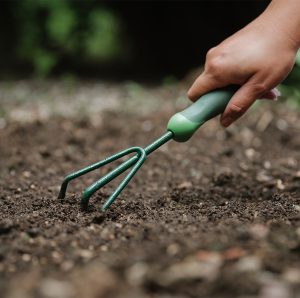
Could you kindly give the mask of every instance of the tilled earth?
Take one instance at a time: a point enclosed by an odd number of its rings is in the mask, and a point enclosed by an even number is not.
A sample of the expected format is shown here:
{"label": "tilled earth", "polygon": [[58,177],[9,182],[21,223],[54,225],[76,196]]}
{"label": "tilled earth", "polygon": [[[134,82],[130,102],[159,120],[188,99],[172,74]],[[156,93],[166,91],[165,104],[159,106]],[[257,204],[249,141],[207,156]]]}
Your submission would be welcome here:
{"label": "tilled earth", "polygon": [[9,122],[0,132],[0,287],[2,297],[86,298],[117,297],[159,298],[220,297],[300,298],[300,121],[293,112],[270,112],[265,106],[258,112],[252,112],[238,124],[224,131],[215,119],[207,124],[188,142],[183,144],[170,142],[149,157],[136,176],[105,215],[98,210],[101,204],[117,184],[113,182],[92,197],[88,211],[81,211],[79,204],[81,190],[107,171],[101,170],[72,182],[63,201],[57,199],[59,186],[65,174],[132,145],[145,145],[163,132],[171,111],[159,111],[145,116],[129,114],[125,111],[100,113],[101,120],[95,123],[87,119],[53,117],[47,120],[24,124]]}

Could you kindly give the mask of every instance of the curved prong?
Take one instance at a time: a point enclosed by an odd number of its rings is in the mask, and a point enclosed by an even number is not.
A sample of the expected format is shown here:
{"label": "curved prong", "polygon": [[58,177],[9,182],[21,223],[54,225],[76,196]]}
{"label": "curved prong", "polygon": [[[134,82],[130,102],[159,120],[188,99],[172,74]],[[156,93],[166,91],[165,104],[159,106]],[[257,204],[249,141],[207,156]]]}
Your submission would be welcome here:
{"label": "curved prong", "polygon": [[134,165],[132,169],[122,181],[121,183],[105,202],[103,206],[102,205],[102,210],[106,210],[113,202],[120,193],[132,178],[136,172],[140,167],[143,163],[147,155],[148,155],[167,142],[173,138],[173,134],[171,131],[167,131],[167,132],[143,149],[144,148],[138,147],[134,147],[124,150],[120,152],[86,167],[75,172],[68,174],[64,179],[59,192],[58,198],[62,200],[65,196],[68,185],[70,181],[99,168],[128,154],[136,152],[136,154],[123,163],[87,188],[85,190],[82,195],[81,204],[83,209],[87,208],[90,196],[96,191],[100,188],[125,171]]}
{"label": "curved prong", "polygon": [[[129,159],[95,182],[85,189],[83,192],[81,200],[81,205],[82,209],[86,209],[88,205],[89,199],[95,192],[115,178],[121,174],[129,168],[134,164],[138,162],[140,164],[137,168],[135,165],[130,172],[125,178],[122,182],[128,177],[129,178],[126,184],[120,189],[120,185],[113,194],[119,189],[118,193],[113,197],[115,198],[122,190],[127,184],[146,158],[146,154],[143,148],[139,147],[131,147],[116,154],[111,157],[113,157],[113,161],[126,155],[132,153],[136,152],[137,154]],[[137,169],[134,171],[132,170]]]}
{"label": "curved prong", "polygon": [[[68,185],[69,182],[79,177],[99,168],[122,157],[127,154],[128,154],[128,149],[119,152],[109,157],[99,161],[95,163],[81,169],[75,172],[68,174],[64,179],[59,192],[58,199],[64,199]],[[135,148],[137,147],[132,147]]]}
{"label": "curved prong", "polygon": [[144,151],[142,155],[140,157],[134,166],[131,170],[118,186],[116,189],[105,202],[102,207],[101,210],[103,211],[107,210],[121,192],[126,186],[133,177],[138,170],[142,165],[145,160],[146,156],[146,154]]}

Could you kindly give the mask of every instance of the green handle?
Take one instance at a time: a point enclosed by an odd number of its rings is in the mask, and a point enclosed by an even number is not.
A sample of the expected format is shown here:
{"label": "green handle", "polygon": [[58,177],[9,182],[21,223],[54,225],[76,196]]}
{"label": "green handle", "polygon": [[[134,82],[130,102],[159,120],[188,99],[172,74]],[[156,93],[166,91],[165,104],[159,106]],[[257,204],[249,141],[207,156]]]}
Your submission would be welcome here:
{"label": "green handle", "polygon": [[173,115],[168,122],[167,129],[173,133],[173,138],[175,141],[182,142],[189,140],[199,127],[207,121],[213,118],[222,113],[233,95],[236,88],[231,88],[229,89],[220,89],[206,94],[201,97],[194,103],[188,107],[184,110]]}

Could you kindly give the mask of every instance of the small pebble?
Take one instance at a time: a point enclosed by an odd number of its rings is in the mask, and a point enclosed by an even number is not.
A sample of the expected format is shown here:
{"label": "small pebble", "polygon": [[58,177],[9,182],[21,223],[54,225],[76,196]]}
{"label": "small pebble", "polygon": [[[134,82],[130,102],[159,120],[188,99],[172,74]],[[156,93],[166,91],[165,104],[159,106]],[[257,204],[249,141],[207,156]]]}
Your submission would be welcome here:
{"label": "small pebble", "polygon": [[259,298],[291,298],[291,292],[288,286],[285,284],[281,282],[273,281],[263,286],[259,294]]}
{"label": "small pebble", "polygon": [[268,182],[273,180],[272,176],[268,175],[267,175],[265,171],[261,171],[257,174],[256,179],[257,181],[262,182]]}
{"label": "small pebble", "polygon": [[22,260],[26,262],[29,262],[31,260],[31,256],[28,254],[23,254],[22,256]]}
{"label": "small pebble", "polygon": [[44,279],[41,283],[39,287],[39,296],[45,298],[69,298],[74,296],[74,290],[71,285],[67,282],[48,278],[49,279]]}
{"label": "small pebble", "polygon": [[146,275],[149,269],[147,264],[143,262],[138,262],[131,266],[126,272],[126,277],[130,285],[134,286],[138,286],[142,285],[145,279],[146,279]]}
{"label": "small pebble", "polygon": [[167,248],[167,253],[172,256],[176,255],[180,250],[180,246],[178,244],[174,243],[170,244]]}
{"label": "small pebble", "polygon": [[269,232],[269,230],[267,226],[262,224],[253,224],[249,229],[250,234],[253,238],[258,240],[266,238]]}
{"label": "small pebble", "polygon": [[288,268],[287,271],[286,269],[282,275],[283,279],[288,282],[297,284],[298,283],[300,282],[300,269],[298,268]]}
{"label": "small pebble", "polygon": [[29,171],[25,171],[21,174],[26,178],[30,178],[31,176],[31,172]]}
{"label": "small pebble", "polygon": [[100,247],[101,251],[105,252],[108,251],[108,247],[105,245],[103,245]]}
{"label": "small pebble", "polygon": [[191,187],[192,185],[193,184],[189,181],[186,181],[182,182],[182,183],[178,185],[178,189],[186,189]]}
{"label": "small pebble", "polygon": [[287,130],[288,126],[288,123],[284,120],[282,119],[280,119],[276,121],[276,126],[279,130],[283,131]]}
{"label": "small pebble", "polygon": [[71,261],[66,261],[62,263],[61,266],[62,271],[66,271],[65,272],[69,271],[74,267],[74,263]]}
{"label": "small pebble", "polygon": [[93,257],[93,253],[89,250],[81,250],[79,253],[80,256],[85,259],[91,259]]}
{"label": "small pebble", "polygon": [[281,190],[284,190],[285,188],[285,187],[281,179],[278,179],[276,182],[276,187]]}
{"label": "small pebble", "polygon": [[253,148],[249,148],[245,150],[245,154],[247,158],[251,160],[255,157],[256,152]]}
{"label": "small pebble", "polygon": [[294,205],[295,210],[299,212],[300,212],[300,205]]}
{"label": "small pebble", "polygon": [[177,263],[173,264],[165,270],[159,274],[155,276],[156,282],[162,285],[166,286],[170,286],[175,285],[183,281],[190,282],[194,280],[202,279],[211,281],[216,279],[220,272],[220,268],[223,262],[220,254],[208,252],[206,259],[201,261],[199,260],[198,256],[194,257],[189,257]]}
{"label": "small pebble", "polygon": [[241,259],[240,259],[236,265],[236,269],[241,272],[252,272],[259,271],[261,267],[261,262],[259,258],[255,256],[247,256]]}
{"label": "small pebble", "polygon": [[51,255],[52,255],[53,260],[57,263],[60,263],[63,259],[63,258],[62,254],[57,251],[53,251]]}
{"label": "small pebble", "polygon": [[270,169],[271,167],[271,162],[269,161],[264,161],[264,164],[263,165],[265,169]]}

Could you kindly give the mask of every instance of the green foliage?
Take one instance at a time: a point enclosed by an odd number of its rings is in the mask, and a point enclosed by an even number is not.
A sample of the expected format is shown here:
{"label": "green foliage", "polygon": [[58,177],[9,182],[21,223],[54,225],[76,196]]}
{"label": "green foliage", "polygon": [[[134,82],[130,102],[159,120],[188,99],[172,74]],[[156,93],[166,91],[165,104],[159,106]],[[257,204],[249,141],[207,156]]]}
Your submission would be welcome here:
{"label": "green foliage", "polygon": [[76,16],[74,12],[61,0],[60,5],[58,5],[53,7],[49,12],[48,18],[46,20],[46,30],[48,34],[50,39],[58,44],[63,46],[66,41],[70,38],[73,31],[76,25]]}
{"label": "green foliage", "polygon": [[296,108],[300,108],[300,50],[299,50],[296,57],[296,62],[294,67],[292,71],[288,77],[280,87],[280,90],[283,96],[292,107]]}
{"label": "green foliage", "polygon": [[44,50],[39,48],[38,48],[34,50],[32,57],[32,62],[35,69],[37,75],[39,76],[43,76],[49,73],[50,70],[54,67],[57,62],[57,57],[49,51]]}
{"label": "green foliage", "polygon": [[[67,60],[77,62],[79,55],[82,60],[89,61],[93,63],[102,62],[121,58],[120,22],[116,16],[102,5],[90,0],[79,2],[80,5],[69,0],[28,0],[24,1],[16,2],[16,14],[20,32],[17,42],[17,53],[18,57],[30,63],[38,76],[47,76],[53,69],[63,58]],[[121,46],[125,47],[123,41]]]}
{"label": "green foliage", "polygon": [[178,81],[176,77],[172,75],[167,75],[169,76],[164,77],[162,81],[162,84],[166,86],[171,86],[177,83],[178,83]]}
{"label": "green foliage", "polygon": [[86,36],[86,54],[90,57],[104,59],[110,59],[115,57],[119,54],[120,50],[118,37],[119,35],[119,25],[118,21],[114,15],[108,11],[98,9],[98,10],[91,12],[88,17],[88,27],[89,29]]}

